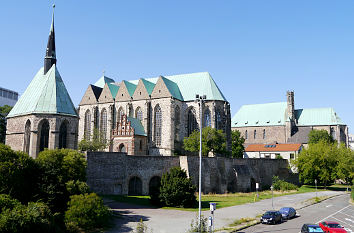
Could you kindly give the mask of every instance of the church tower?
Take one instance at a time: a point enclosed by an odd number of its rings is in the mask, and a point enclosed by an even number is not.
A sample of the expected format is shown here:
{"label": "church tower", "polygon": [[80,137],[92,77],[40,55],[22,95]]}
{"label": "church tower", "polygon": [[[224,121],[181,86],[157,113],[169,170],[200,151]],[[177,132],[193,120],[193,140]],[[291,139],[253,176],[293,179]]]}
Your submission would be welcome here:
{"label": "church tower", "polygon": [[15,150],[22,151],[28,154],[35,159],[39,152],[45,149],[65,148],[76,149],[77,147],[78,123],[79,117],[56,66],[56,55],[54,25],[54,4],[53,9],[52,21],[44,61],[44,66],[37,73],[23,94],[8,115],[7,118],[6,144]]}

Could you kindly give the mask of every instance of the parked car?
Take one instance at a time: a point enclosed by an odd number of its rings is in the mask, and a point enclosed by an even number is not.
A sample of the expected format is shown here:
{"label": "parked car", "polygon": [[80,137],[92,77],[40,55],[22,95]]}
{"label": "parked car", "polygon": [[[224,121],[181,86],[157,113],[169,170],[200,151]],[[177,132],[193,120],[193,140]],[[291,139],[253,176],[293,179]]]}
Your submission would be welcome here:
{"label": "parked car", "polygon": [[347,232],[339,223],[332,221],[324,221],[320,223],[319,224],[319,225],[322,229],[324,232],[329,233],[347,233]]}
{"label": "parked car", "polygon": [[279,210],[279,211],[282,215],[283,219],[288,219],[292,218],[296,216],[296,210],[294,208],[290,207],[284,207]]}
{"label": "parked car", "polygon": [[319,225],[313,224],[304,224],[301,229],[301,233],[319,232],[323,232],[322,233],[324,232]]}
{"label": "parked car", "polygon": [[268,211],[261,217],[261,221],[262,225],[264,223],[269,224],[267,223],[271,224],[280,223],[282,222],[282,216],[280,212],[278,211]]}

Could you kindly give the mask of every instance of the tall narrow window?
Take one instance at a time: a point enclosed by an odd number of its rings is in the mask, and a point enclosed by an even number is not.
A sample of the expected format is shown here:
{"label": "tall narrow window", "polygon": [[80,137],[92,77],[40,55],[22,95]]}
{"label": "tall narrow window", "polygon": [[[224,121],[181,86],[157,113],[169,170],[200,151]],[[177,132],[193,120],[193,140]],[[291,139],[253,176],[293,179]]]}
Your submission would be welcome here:
{"label": "tall narrow window", "polygon": [[84,136],[85,140],[90,140],[91,130],[91,115],[90,110],[87,110],[85,114],[84,131]]}
{"label": "tall narrow window", "polygon": [[188,117],[187,128],[187,136],[189,136],[193,131],[198,130],[198,127],[195,115],[195,111],[194,108],[190,108],[192,109],[189,109],[187,117]]}
{"label": "tall narrow window", "polygon": [[105,108],[101,110],[100,129],[101,135],[103,138],[103,140],[106,140],[107,138],[107,112]]}
{"label": "tall narrow window", "polygon": [[133,108],[131,104],[129,104],[128,109],[128,115],[129,117],[133,117],[134,115]]}
{"label": "tall narrow window", "polygon": [[24,152],[28,154],[29,154],[30,143],[31,129],[31,124],[30,120],[27,120],[25,127],[24,144]]}
{"label": "tall narrow window", "polygon": [[245,134],[245,139],[248,139],[248,131],[246,129]]}
{"label": "tall narrow window", "polygon": [[94,127],[95,129],[99,129],[99,112],[98,107],[95,107],[94,110]]}
{"label": "tall narrow window", "polygon": [[336,138],[336,133],[334,127],[331,127],[330,130],[330,134],[335,141]]}
{"label": "tall narrow window", "polygon": [[214,128],[218,129],[222,129],[222,122],[221,115],[219,110],[217,110],[215,115],[216,117],[215,121],[216,123],[215,125],[217,126]]}
{"label": "tall narrow window", "polygon": [[263,139],[267,138],[266,137],[266,131],[267,130],[263,129]]}
{"label": "tall narrow window", "polygon": [[140,107],[139,106],[136,110],[136,118],[140,120],[141,122],[143,119],[143,113]]}
{"label": "tall narrow window", "polygon": [[49,124],[48,120],[43,120],[40,129],[40,140],[39,151],[43,151],[46,148],[48,148],[49,134]]}
{"label": "tall narrow window", "polygon": [[162,125],[162,114],[161,109],[158,104],[155,108],[155,135],[154,140],[155,138],[155,144],[156,146],[160,146],[161,145],[161,141]]}
{"label": "tall narrow window", "polygon": [[204,121],[203,123],[204,127],[211,127],[211,121],[210,112],[208,108],[207,108],[204,113],[204,117],[203,121]]}
{"label": "tall narrow window", "polygon": [[67,122],[66,121],[62,122],[62,123],[60,127],[59,134],[59,149],[63,148],[67,148]]}
{"label": "tall narrow window", "polygon": [[256,139],[256,130],[254,130],[254,139]]}
{"label": "tall narrow window", "polygon": [[118,117],[117,121],[120,122],[123,115],[124,115],[124,111],[122,107],[120,107],[118,111]]}
{"label": "tall narrow window", "polygon": [[174,131],[175,135],[175,140],[178,141],[179,141],[180,124],[180,107],[178,106],[176,106],[175,111],[175,119],[174,124],[175,122],[175,133]]}

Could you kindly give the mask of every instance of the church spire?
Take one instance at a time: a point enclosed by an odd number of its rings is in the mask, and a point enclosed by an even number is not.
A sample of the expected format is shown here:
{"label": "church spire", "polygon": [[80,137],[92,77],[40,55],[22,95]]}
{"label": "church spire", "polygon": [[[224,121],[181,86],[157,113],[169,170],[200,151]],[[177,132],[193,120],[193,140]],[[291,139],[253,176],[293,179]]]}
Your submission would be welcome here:
{"label": "church spire", "polygon": [[56,56],[55,45],[55,41],[54,22],[54,11],[55,5],[53,5],[53,8],[52,21],[49,36],[46,51],[46,55],[44,61],[44,74],[46,74],[53,64],[56,64]]}

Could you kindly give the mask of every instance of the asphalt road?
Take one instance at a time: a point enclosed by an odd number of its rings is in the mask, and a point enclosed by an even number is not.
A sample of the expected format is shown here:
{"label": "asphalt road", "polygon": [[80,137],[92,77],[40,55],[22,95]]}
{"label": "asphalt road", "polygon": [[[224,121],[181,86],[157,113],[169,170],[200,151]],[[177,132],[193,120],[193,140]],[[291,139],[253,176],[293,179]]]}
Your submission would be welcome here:
{"label": "asphalt road", "polygon": [[299,233],[303,224],[306,223],[318,223],[325,220],[336,221],[340,223],[347,231],[349,233],[354,232],[354,205],[349,204],[349,195],[341,195],[311,206],[303,208],[297,211],[299,216],[290,220],[284,222],[280,224],[272,225],[259,224],[249,228],[237,232],[240,233],[269,233],[274,232]]}

